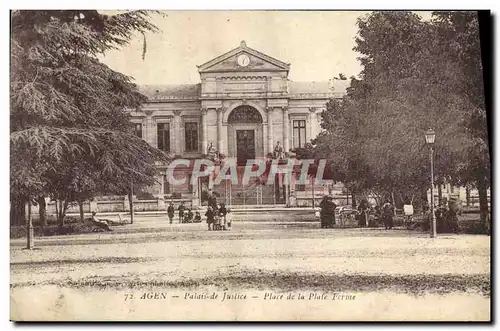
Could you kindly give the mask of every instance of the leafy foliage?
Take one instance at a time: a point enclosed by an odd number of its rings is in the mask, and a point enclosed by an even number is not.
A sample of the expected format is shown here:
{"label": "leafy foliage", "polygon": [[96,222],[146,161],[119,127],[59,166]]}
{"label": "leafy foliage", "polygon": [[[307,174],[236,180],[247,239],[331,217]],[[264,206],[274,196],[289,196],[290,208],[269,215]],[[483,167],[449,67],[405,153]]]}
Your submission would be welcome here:
{"label": "leafy foliage", "polygon": [[153,184],[155,172],[155,161],[166,160],[166,156],[133,134],[128,111],[139,107],[146,99],[137,89],[132,78],[112,70],[98,60],[97,56],[128,43],[135,32],[154,32],[158,30],[149,20],[149,11],[133,11],[110,16],[91,10],[64,10],[60,11],[12,11],[11,48],[11,135],[11,193],[14,199],[45,195],[67,202],[80,201],[91,198],[95,193],[125,191],[132,181],[137,186]]}
{"label": "leafy foliage", "polygon": [[418,15],[408,12],[374,12],[358,19],[359,30],[354,49],[360,53],[359,61],[364,66],[359,79],[353,78],[344,100],[331,100],[327,105],[327,110],[322,114],[324,131],[315,141],[317,154],[330,160],[332,169],[336,174],[335,179],[343,182],[353,191],[375,190],[388,193],[397,191],[407,200],[427,189],[429,185],[429,153],[423,136],[428,127],[436,130],[435,155],[435,172],[437,183],[450,182],[458,184],[473,184],[483,187],[489,185],[489,156],[481,61],[478,20],[476,12],[435,12],[431,21],[422,21]]}

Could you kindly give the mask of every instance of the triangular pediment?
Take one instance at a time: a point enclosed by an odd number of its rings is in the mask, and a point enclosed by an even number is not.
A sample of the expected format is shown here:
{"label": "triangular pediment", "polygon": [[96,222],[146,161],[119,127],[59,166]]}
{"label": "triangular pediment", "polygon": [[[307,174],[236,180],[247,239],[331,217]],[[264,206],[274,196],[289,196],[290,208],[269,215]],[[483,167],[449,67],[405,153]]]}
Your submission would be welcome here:
{"label": "triangular pediment", "polygon": [[[239,71],[289,71],[290,65],[281,61],[271,57],[249,47],[248,48],[243,41],[239,47],[234,49],[197,67],[200,73],[205,72],[216,72]],[[242,66],[238,59],[238,58],[244,54],[248,57],[247,64],[244,62]]]}

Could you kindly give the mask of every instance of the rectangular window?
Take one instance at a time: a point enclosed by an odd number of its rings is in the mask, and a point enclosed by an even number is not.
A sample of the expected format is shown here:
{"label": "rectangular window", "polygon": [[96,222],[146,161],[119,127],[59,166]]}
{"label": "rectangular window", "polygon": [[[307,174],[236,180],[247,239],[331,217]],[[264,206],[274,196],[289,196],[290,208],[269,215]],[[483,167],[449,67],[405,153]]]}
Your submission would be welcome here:
{"label": "rectangular window", "polygon": [[296,148],[301,148],[305,146],[306,140],[306,121],[304,120],[294,120],[293,123],[293,147]]}
{"label": "rectangular window", "polygon": [[300,191],[302,192],[306,190],[306,185],[304,184],[296,184],[296,191]]}
{"label": "rectangular window", "polygon": [[135,135],[139,137],[140,138],[142,138],[142,124],[140,123],[135,123],[134,126],[134,131]]}
{"label": "rectangular window", "polygon": [[186,122],[185,125],[185,150],[189,152],[198,151],[198,123],[194,122]]}
{"label": "rectangular window", "polygon": [[158,123],[157,126],[157,148],[162,151],[167,152],[171,151],[170,150],[170,128],[169,123]]}

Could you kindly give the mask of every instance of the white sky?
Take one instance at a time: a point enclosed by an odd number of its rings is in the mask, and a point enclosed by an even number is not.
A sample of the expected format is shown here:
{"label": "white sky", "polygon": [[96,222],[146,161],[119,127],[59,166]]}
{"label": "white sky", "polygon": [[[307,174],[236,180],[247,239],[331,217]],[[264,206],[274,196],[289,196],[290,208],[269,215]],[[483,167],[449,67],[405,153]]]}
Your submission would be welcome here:
{"label": "white sky", "polygon": [[325,81],[343,72],[347,77],[359,74],[361,68],[357,58],[358,54],[353,51],[355,36],[357,32],[356,19],[367,12],[354,11],[187,11],[167,11],[167,17],[155,16],[153,21],[163,32],[147,35],[147,53],[144,62],[142,58],[142,35],[138,35],[129,45],[118,51],[109,52],[102,61],[115,70],[133,76],[138,84],[168,84],[199,83],[199,76],[196,66],[208,61],[240,45],[241,40],[246,40],[247,46],[292,65],[288,78],[297,81]]}

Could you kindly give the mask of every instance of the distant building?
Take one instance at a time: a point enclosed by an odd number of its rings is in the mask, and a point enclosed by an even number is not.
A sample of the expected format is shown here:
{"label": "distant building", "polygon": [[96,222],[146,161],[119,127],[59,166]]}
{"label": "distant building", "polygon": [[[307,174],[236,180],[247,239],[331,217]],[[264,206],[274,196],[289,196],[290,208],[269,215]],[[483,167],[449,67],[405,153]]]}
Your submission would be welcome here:
{"label": "distant building", "polygon": [[[342,98],[349,83],[346,79],[321,82],[292,82],[288,78],[291,65],[271,57],[249,47],[242,41],[240,46],[197,67],[202,83],[186,85],[146,85],[139,88],[150,100],[140,108],[131,112],[132,120],[136,127],[136,133],[150,144],[174,157],[199,158],[209,153],[208,145],[227,158],[235,158],[240,165],[251,159],[268,156],[279,142],[285,152],[303,146],[317,136],[320,131],[320,113],[325,110],[327,101],[331,98]],[[276,188],[257,187],[250,185],[246,187],[226,184],[213,188],[231,204],[252,204],[285,203],[281,194],[276,201]],[[164,170],[161,166],[162,176],[155,187],[150,188],[150,193],[158,197],[181,197],[193,200],[193,204],[198,204],[202,190],[191,185],[173,187],[167,182]],[[190,176],[190,169],[179,169],[175,176]],[[322,194],[324,187],[318,187],[318,194]],[[298,190],[307,191],[302,185]]]}

